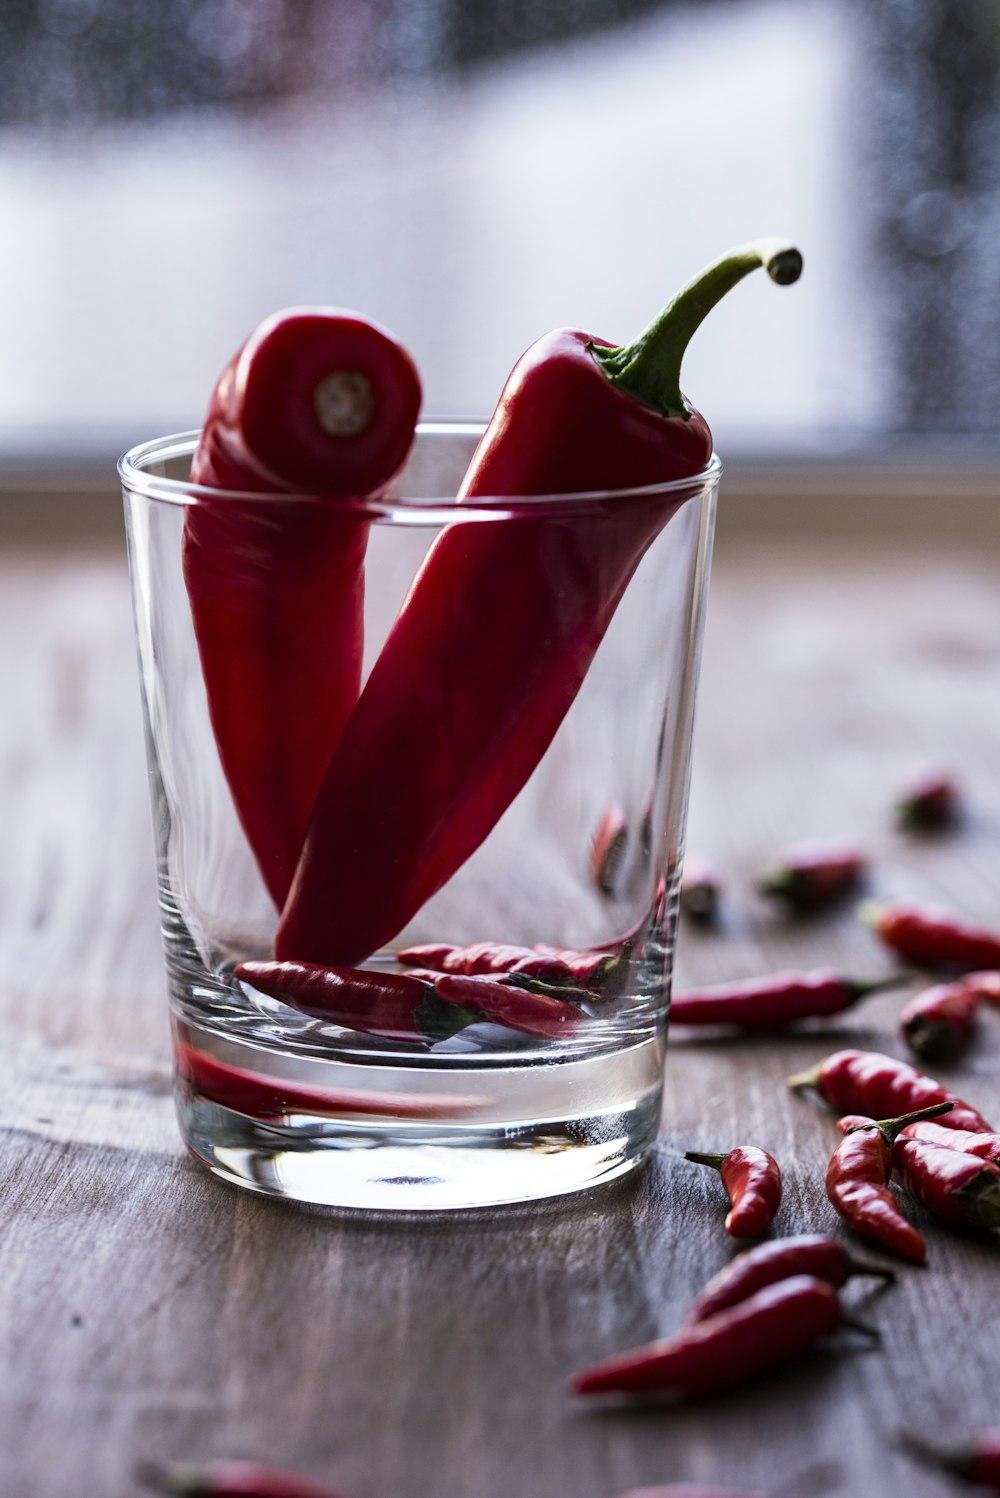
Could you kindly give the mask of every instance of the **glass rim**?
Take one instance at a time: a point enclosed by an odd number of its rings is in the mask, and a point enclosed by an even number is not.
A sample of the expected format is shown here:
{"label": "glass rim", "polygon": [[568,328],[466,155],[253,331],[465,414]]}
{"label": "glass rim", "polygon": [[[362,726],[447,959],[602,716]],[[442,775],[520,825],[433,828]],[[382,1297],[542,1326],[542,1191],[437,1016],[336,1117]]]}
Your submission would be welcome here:
{"label": "glass rim", "polygon": [[[454,496],[423,497],[389,494],[332,500],[323,494],[222,489],[149,473],[149,464],[193,456],[201,433],[197,428],[154,438],[130,448],[119,459],[116,468],[124,488],[131,494],[183,507],[201,499],[266,502],[306,501],[335,503],[345,511],[377,517],[408,514],[430,520],[443,513],[452,518],[458,513],[467,519],[479,512],[492,516],[512,510],[512,503],[557,509],[601,510],[607,502],[691,493],[717,482],[724,466],[714,450],[706,467],[697,473],[669,481],[630,488],[591,490],[542,495],[495,496],[479,495],[458,505]],[[417,423],[416,436],[464,436],[478,440],[486,429],[486,421],[431,419]]]}

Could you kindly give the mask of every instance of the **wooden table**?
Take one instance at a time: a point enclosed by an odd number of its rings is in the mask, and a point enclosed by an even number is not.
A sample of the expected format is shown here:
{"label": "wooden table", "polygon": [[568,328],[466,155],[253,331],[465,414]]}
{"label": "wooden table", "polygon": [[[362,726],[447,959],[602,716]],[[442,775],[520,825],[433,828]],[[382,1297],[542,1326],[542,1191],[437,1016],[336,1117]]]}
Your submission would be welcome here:
{"label": "wooden table", "polygon": [[[931,1263],[885,1292],[855,1281],[846,1298],[883,1332],[878,1350],[849,1335],[750,1391],[687,1410],[599,1414],[575,1407],[564,1390],[571,1369],[675,1328],[695,1290],[729,1258],[716,1177],[683,1161],[681,1151],[755,1139],[781,1156],[788,1184],[775,1231],[838,1230],[821,1178],[834,1135],[828,1114],[787,1092],[783,1078],[844,1043],[903,1053],[893,1031],[899,996],[883,996],[816,1033],[745,1043],[671,1038],[661,1145],[636,1179],[546,1206],[445,1219],[366,1220],[240,1194],[204,1174],[182,1155],[173,1119],[150,834],[126,578],[121,539],[44,538],[27,525],[0,553],[2,651],[2,1040],[0,1490],[11,1498],[131,1497],[135,1461],[240,1454],[292,1465],[357,1497],[608,1498],[633,1486],[686,1478],[829,1498],[875,1494],[927,1498],[952,1491],[944,1477],[919,1471],[892,1446],[901,1427],[946,1439],[996,1419],[1000,1358],[996,1312],[998,1245],[927,1226]],[[897,526],[810,528],[808,510],[782,528],[724,520],[714,578],[697,739],[689,846],[717,860],[729,879],[721,931],[682,930],[680,986],[807,964],[878,974],[890,963],[851,911],[791,924],[752,892],[753,871],[780,845],[804,836],[855,835],[872,850],[872,892],[920,897],[1000,926],[1000,537],[913,533],[903,542]],[[889,804],[901,777],[929,759],[955,765],[967,786],[968,822],[950,837],[914,841],[893,830]],[[1000,1116],[1000,1013],[991,1013],[969,1058],[939,1072],[994,1117]]]}

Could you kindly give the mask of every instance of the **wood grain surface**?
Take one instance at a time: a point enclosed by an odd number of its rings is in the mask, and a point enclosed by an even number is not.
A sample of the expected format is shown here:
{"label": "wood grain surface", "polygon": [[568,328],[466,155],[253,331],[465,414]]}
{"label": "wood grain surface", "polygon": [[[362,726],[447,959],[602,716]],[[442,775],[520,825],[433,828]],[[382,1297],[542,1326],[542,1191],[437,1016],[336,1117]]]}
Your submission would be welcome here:
{"label": "wood grain surface", "polygon": [[[883,1333],[878,1349],[849,1334],[750,1390],[687,1409],[604,1413],[577,1408],[564,1391],[571,1370],[677,1327],[695,1290],[731,1256],[718,1179],[680,1156],[751,1140],[774,1150],[786,1168],[786,1194],[774,1231],[841,1230],[822,1190],[822,1171],[835,1137],[829,1115],[786,1091],[784,1078],[844,1043],[903,1053],[893,1027],[901,996],[884,995],[810,1035],[749,1041],[671,1036],[662,1137],[651,1164],[634,1179],[550,1205],[452,1218],[368,1219],[255,1198],[220,1184],[183,1157],[173,1120],[150,829],[123,547],[35,542],[28,527],[0,553],[2,818],[0,1035],[6,1083],[0,1101],[0,1491],[11,1498],[133,1498],[136,1461],[240,1455],[291,1465],[355,1498],[604,1498],[654,1482],[703,1480],[803,1498],[927,1497],[952,1491],[946,1478],[917,1470],[893,1445],[901,1428],[949,1439],[996,1421],[1000,1350],[995,1306],[1000,1262],[997,1240],[949,1234],[913,1213],[927,1233],[931,1260],[886,1291],[853,1281],[845,1299]],[[682,929],[678,987],[794,966],[835,965],[864,976],[891,965],[850,909],[792,922],[753,893],[753,873],[780,846],[804,837],[856,836],[873,854],[872,893],[914,896],[1000,927],[1000,537],[971,546],[942,537],[810,533],[808,522],[756,539],[724,516],[712,591],[697,735],[689,846],[719,864],[728,881],[720,930]],[[968,816],[954,834],[917,840],[893,830],[890,801],[908,771],[931,762],[953,766],[966,788]],[[1000,1118],[1000,1010],[995,1010],[965,1060],[937,1071],[995,1119]]]}

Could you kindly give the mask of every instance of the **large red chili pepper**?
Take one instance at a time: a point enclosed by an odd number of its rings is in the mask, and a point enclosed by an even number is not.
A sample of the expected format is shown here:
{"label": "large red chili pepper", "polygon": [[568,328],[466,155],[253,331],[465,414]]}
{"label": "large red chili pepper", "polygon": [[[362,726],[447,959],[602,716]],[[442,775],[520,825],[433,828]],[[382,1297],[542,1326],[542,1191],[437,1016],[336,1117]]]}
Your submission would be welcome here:
{"label": "large red chili pepper", "polygon": [[831,970],[787,971],[750,980],[743,980],[676,996],[671,1000],[670,1023],[695,1026],[728,1025],[749,1032],[779,1031],[803,1019],[829,1016],[848,1009],[864,997],[907,980],[905,975],[893,975],[879,980],[865,981],[847,978]]}
{"label": "large red chili pepper", "polygon": [[342,1026],[394,1040],[437,1042],[482,1019],[483,1013],[448,1002],[445,996],[436,996],[433,984],[405,974],[325,967],[317,964],[286,962],[249,961],[234,968],[234,976],[260,992],[281,1001],[306,1014]]}
{"label": "large red chili pepper", "polygon": [[957,1052],[965,1045],[971,1036],[982,1000],[986,997],[1000,997],[1000,972],[969,974],[956,982],[936,986],[919,993],[904,1006],[899,1017],[900,1032],[907,1045],[922,1059],[933,1059]]}
{"label": "large red chili pepper", "polygon": [[853,1259],[837,1241],[827,1236],[818,1234],[799,1236],[765,1242],[739,1254],[705,1285],[689,1311],[685,1325],[700,1322],[742,1301],[767,1286],[803,1274],[818,1278],[839,1289],[853,1275],[872,1275],[891,1281],[896,1277],[891,1269]]}
{"label": "large red chili pepper", "polygon": [[1000,1164],[1000,1133],[990,1132],[979,1132],[951,1129],[929,1122],[922,1122],[907,1126],[900,1137],[917,1139],[935,1145],[959,1151]]}
{"label": "large red chili pepper", "polygon": [[923,1461],[954,1474],[970,1484],[1000,1490],[1000,1428],[981,1432],[966,1442],[947,1448],[932,1446],[910,1435],[903,1436],[903,1444]]}
{"label": "large red chili pepper", "polygon": [[758,886],[762,893],[782,898],[797,911],[818,910],[839,900],[857,888],[867,870],[867,855],[853,846],[816,846],[787,851],[762,871],[758,878]]}
{"label": "large red chili pepper", "polygon": [[[193,490],[184,525],[183,567],[217,748],[238,816],[269,892],[280,909],[290,885],[316,795],[360,688],[363,641],[364,568],[369,522],[340,501],[381,491],[403,464],[411,444],[422,392],[409,354],[385,330],[355,314],[329,309],[293,309],[266,319],[227,366],[215,389],[190,472],[193,485],[265,494],[261,499],[218,498]],[[292,494],[320,496],[314,500],[272,497]]]}
{"label": "large red chili pepper", "polygon": [[[683,500],[669,493],[594,496],[594,491],[652,488],[702,474],[713,452],[710,429],[679,391],[679,369],[686,344],[711,307],[746,274],[762,264],[780,285],[798,279],[802,257],[788,244],[768,240],[730,253],[691,282],[635,342],[619,349],[576,330],[557,330],[533,345],[515,367],[460,490],[460,500],[524,497],[524,504],[507,506],[502,521],[448,525],[432,545],[340,741],[319,795],[277,939],[277,956],[352,964],[391,940],[480,845],[536,768],[573,702],[639,560]],[[532,496],[592,493],[585,506],[533,514]]]}
{"label": "large red chili pepper", "polygon": [[479,1107],[479,1099],[428,1095],[412,1098],[400,1094],[357,1091],[334,1092],[287,1083],[266,1074],[231,1066],[192,1046],[175,1031],[174,1058],[178,1078],[211,1102],[263,1121],[273,1121],[297,1114],[337,1117],[345,1115],[370,1116],[394,1119],[436,1119]]}
{"label": "large red chili pepper", "polygon": [[890,949],[909,960],[926,967],[950,966],[971,970],[1000,969],[1000,935],[917,907],[903,904],[881,904],[867,902],[860,908],[862,917]]}
{"label": "large red chili pepper", "polygon": [[757,1146],[735,1146],[726,1153],[686,1152],[685,1159],[718,1169],[732,1207],[725,1220],[725,1229],[735,1238],[757,1237],[772,1221],[779,1207],[782,1195],[782,1180],[780,1168],[772,1155]]}
{"label": "large red chili pepper", "polygon": [[136,1480],[158,1492],[181,1498],[340,1498],[334,1491],[289,1471],[249,1461],[217,1460],[199,1464],[178,1463],[174,1464],[141,1463],[135,1472]]}
{"label": "large red chili pepper", "polygon": [[797,1275],[766,1287],[705,1320],[684,1328],[677,1336],[632,1350],[574,1375],[570,1386],[576,1394],[660,1394],[684,1399],[698,1397],[743,1385],[805,1350],[821,1337],[832,1333],[843,1319],[836,1291],[830,1284],[813,1276]]}
{"label": "large red chili pepper", "polygon": [[954,1105],[945,1117],[945,1126],[977,1132],[991,1132],[991,1126],[973,1107],[910,1065],[879,1053],[848,1049],[833,1053],[816,1067],[789,1079],[792,1089],[815,1088],[826,1103],[839,1114],[855,1113],[874,1118],[892,1116],[946,1102]]}
{"label": "large red chili pepper", "polygon": [[829,1162],[825,1178],[827,1195],[840,1216],[856,1232],[909,1262],[922,1264],[926,1257],[926,1245],[921,1235],[903,1216],[889,1188],[893,1164],[893,1144],[900,1130],[918,1117],[934,1116],[945,1111],[950,1105],[940,1104],[933,1108],[891,1119],[852,1122]]}
{"label": "large red chili pepper", "polygon": [[973,1154],[938,1146],[913,1138],[897,1138],[893,1148],[893,1166],[902,1184],[927,1207],[934,1216],[950,1226],[994,1229],[1000,1226],[1000,1167]]}

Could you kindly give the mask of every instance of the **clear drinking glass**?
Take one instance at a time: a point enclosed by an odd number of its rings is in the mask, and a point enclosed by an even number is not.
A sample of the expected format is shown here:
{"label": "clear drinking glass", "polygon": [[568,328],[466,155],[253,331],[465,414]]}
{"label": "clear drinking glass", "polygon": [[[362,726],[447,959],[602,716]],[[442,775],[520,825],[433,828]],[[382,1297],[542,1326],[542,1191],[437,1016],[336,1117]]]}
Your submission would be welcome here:
{"label": "clear drinking glass", "polygon": [[[642,491],[456,502],[454,496],[483,428],[467,423],[422,424],[406,470],[385,498],[346,502],[366,531],[363,677],[372,667],[430,546],[445,528],[476,526],[518,536],[513,555],[544,555],[552,619],[574,595],[576,550],[604,556],[602,537],[626,515],[636,537],[635,556],[592,637],[580,686],[522,787],[485,838],[392,940],[362,963],[369,972],[404,973],[395,954],[421,944],[499,943],[578,954],[573,984],[496,976],[528,1003],[558,999],[571,1007],[573,1023],[545,1035],[480,1009],[430,1005],[454,1023],[394,1039],[311,1016],[233,976],[237,963],[271,958],[278,919],[234,805],[213,729],[183,562],[185,534],[193,504],[330,505],[316,497],[236,496],[196,488],[187,481],[198,433],[163,438],[132,450],[121,461],[176,1067],[176,1100],[181,1133],[190,1152],[220,1177],[251,1189],[300,1200],[361,1209],[453,1209],[548,1197],[608,1181],[639,1165],[654,1140],[658,1123],[689,777],[693,711],[719,464],[688,480]],[[505,646],[473,596],[462,625],[483,635],[482,671],[496,670]],[[393,746],[397,764],[435,749],[423,734]],[[348,860],[323,897],[344,899],[353,874]],[[441,662],[421,658],[411,668],[431,685]],[[511,744],[492,730],[489,753],[498,764]],[[257,723],[279,731],[261,701]],[[516,561],[506,582],[517,598]]]}

